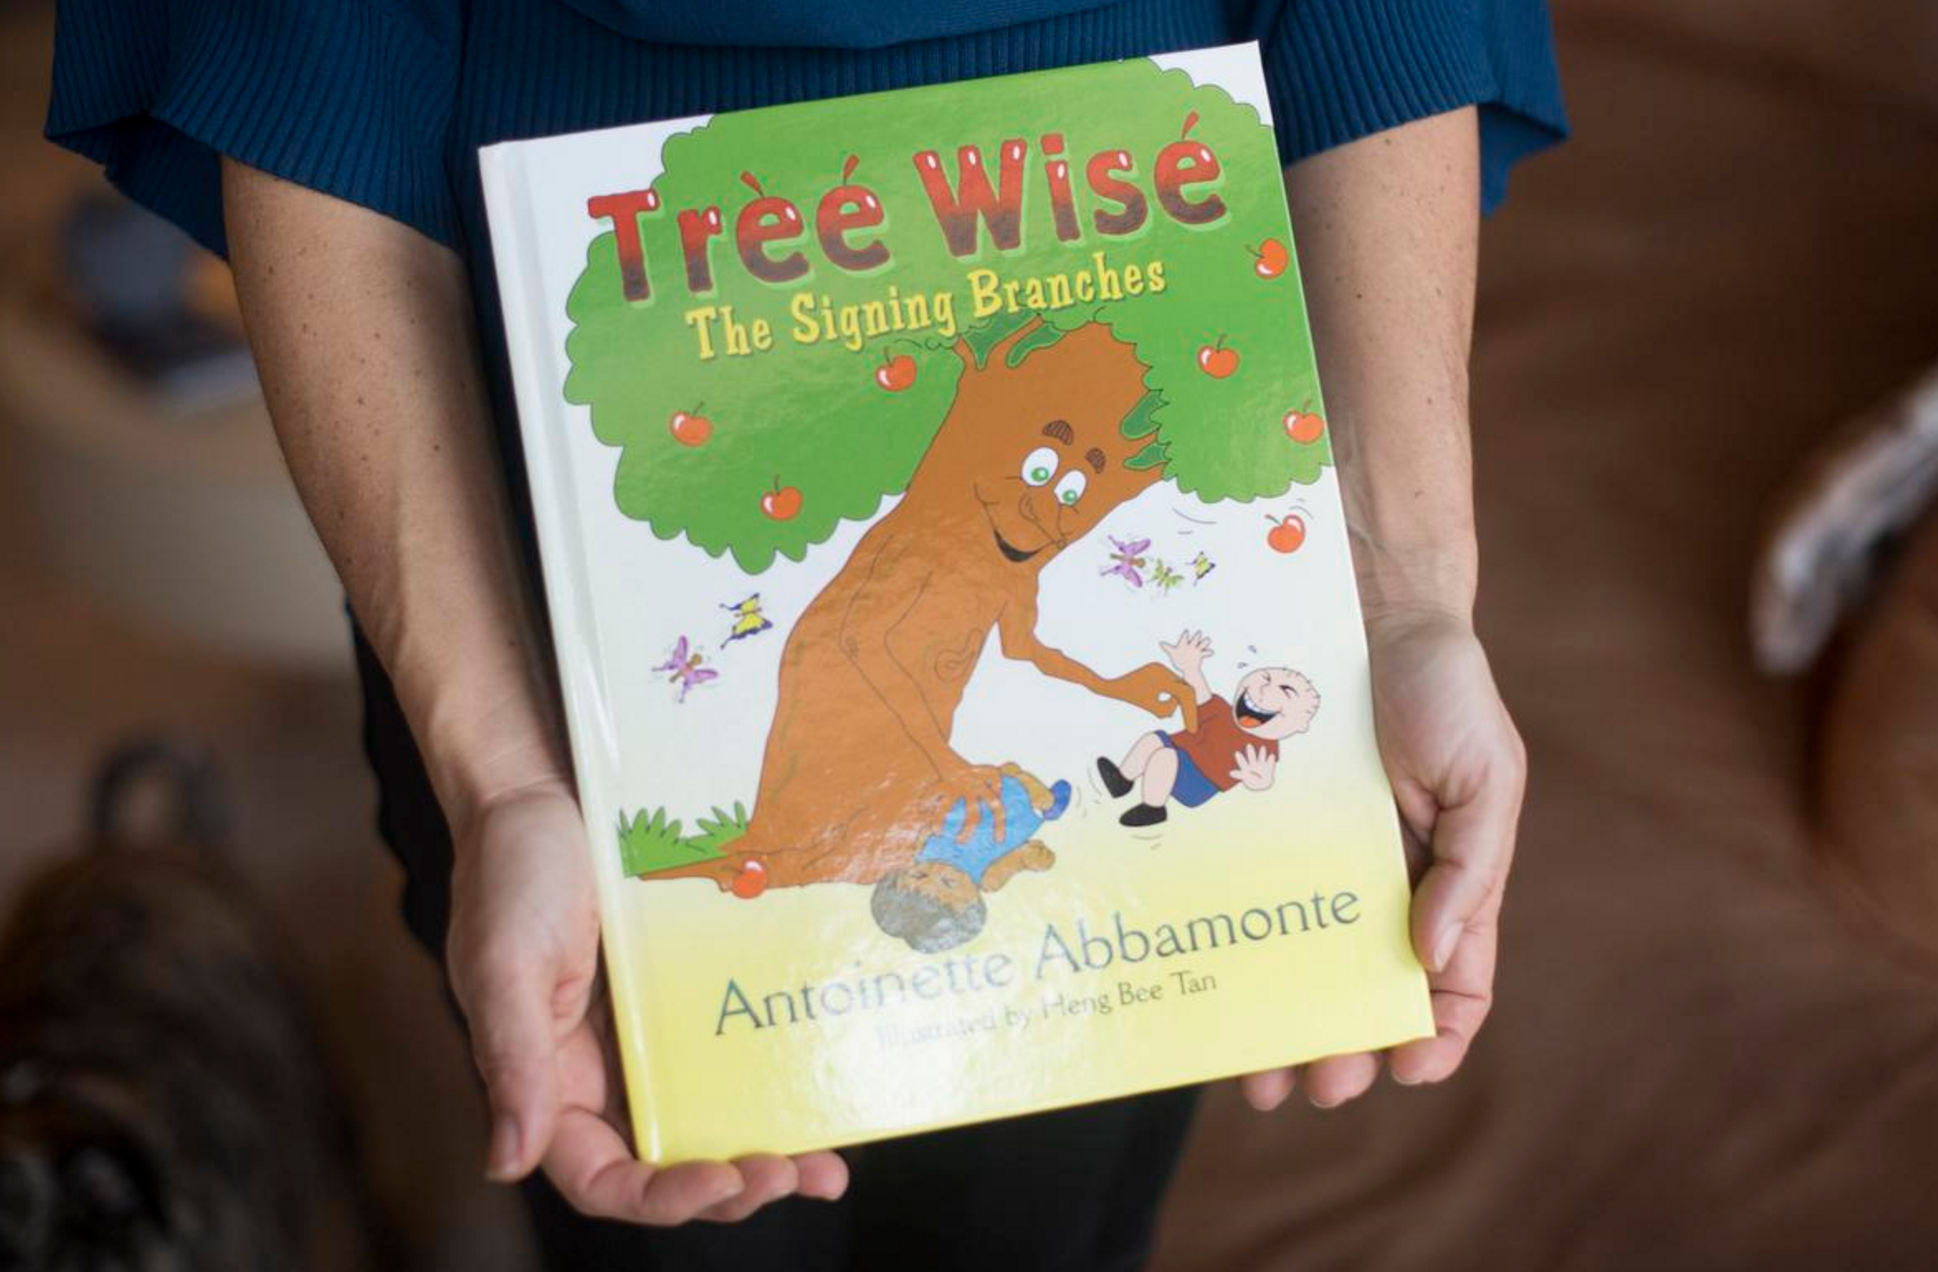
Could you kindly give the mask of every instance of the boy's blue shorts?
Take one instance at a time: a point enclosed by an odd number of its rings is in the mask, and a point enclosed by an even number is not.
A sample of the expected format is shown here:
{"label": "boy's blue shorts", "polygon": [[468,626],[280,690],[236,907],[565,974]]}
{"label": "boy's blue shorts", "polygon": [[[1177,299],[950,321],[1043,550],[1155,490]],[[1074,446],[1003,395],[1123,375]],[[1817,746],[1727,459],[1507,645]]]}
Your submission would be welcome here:
{"label": "boy's blue shorts", "polygon": [[1172,792],[1172,798],[1185,807],[1199,807],[1220,792],[1203,773],[1189,754],[1177,747],[1170,734],[1159,734],[1161,741],[1177,755],[1179,768]]}

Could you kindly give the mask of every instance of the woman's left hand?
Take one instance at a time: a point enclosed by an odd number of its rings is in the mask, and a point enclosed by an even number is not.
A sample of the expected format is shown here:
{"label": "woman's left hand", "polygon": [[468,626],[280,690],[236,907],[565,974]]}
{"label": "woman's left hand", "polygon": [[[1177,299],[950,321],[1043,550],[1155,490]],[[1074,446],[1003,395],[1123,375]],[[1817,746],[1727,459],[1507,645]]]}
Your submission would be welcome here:
{"label": "woman's left hand", "polygon": [[[1412,945],[1427,971],[1437,1035],[1395,1047],[1385,1058],[1396,1082],[1407,1085],[1445,1080],[1459,1068],[1492,1003],[1499,912],[1513,852],[1526,775],[1526,751],[1494,684],[1484,652],[1464,616],[1430,609],[1370,616],[1367,625],[1378,743],[1405,829],[1417,843],[1431,846],[1429,863],[1415,890],[1411,916]],[[1240,1090],[1252,1106],[1264,1112],[1280,1105],[1301,1081],[1312,1104],[1329,1109],[1366,1093],[1379,1075],[1381,1055],[1362,1053],[1329,1057],[1300,1066],[1241,1077]]]}

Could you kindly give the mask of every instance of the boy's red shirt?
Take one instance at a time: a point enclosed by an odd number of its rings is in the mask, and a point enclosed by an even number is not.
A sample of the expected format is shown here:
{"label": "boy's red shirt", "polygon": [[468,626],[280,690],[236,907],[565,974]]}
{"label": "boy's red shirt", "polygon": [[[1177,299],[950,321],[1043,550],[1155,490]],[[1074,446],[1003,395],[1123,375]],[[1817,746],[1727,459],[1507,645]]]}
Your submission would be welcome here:
{"label": "boy's red shirt", "polygon": [[1259,737],[1245,731],[1238,723],[1233,705],[1222,696],[1215,695],[1200,705],[1198,729],[1187,732],[1181,731],[1170,734],[1176,748],[1191,759],[1204,776],[1221,792],[1230,790],[1238,782],[1232,773],[1237,764],[1237,757],[1247,747],[1258,747],[1274,760],[1278,758],[1279,746],[1276,740]]}

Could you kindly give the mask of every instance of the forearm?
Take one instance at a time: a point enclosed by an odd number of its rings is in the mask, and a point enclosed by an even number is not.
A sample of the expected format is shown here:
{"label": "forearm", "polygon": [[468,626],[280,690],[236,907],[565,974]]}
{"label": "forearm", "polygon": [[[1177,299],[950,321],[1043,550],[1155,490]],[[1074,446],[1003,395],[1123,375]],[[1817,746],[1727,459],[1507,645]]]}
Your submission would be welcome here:
{"label": "forearm", "polygon": [[367,636],[392,678],[446,812],[457,827],[499,797],[543,783],[566,781],[567,768],[496,464],[462,264],[452,252],[384,217],[224,160],[226,222],[239,296],[275,429],[293,478]]}
{"label": "forearm", "polygon": [[1337,451],[1356,571],[1368,618],[1425,608],[1470,618],[1477,574],[1468,419],[1468,386],[1478,226],[1478,142],[1472,108],[1425,119],[1312,157],[1286,170],[1286,183],[1333,443]]}

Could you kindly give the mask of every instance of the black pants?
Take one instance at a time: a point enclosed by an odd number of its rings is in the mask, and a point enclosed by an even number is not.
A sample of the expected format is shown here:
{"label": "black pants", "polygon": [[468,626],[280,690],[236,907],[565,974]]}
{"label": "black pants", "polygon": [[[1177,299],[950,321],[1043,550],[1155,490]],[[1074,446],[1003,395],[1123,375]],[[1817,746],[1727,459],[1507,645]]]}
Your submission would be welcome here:
{"label": "black pants", "polygon": [[1132,1272],[1148,1260],[1158,1209],[1188,1129],[1198,1089],[1185,1089],[868,1145],[846,1152],[854,1175],[849,1193],[837,1203],[787,1199],[736,1225],[696,1224],[662,1231],[584,1220],[568,1207],[542,1178],[525,1187],[547,1268],[556,1272],[624,1269],[628,1272],[1113,1272]]}
{"label": "black pants", "polygon": [[[863,1146],[846,1152],[854,1177],[848,1194],[837,1204],[790,1198],[742,1223],[655,1229],[585,1220],[540,1177],[523,1189],[549,1272],[740,1272],[950,1272],[1128,1272],[1147,1261],[1159,1205],[1187,1136],[1197,1088],[1184,1089]],[[359,634],[356,647],[365,700],[364,742],[379,783],[381,833],[406,870],[405,916],[418,940],[440,958],[450,907],[451,841],[415,744],[381,667]]]}

